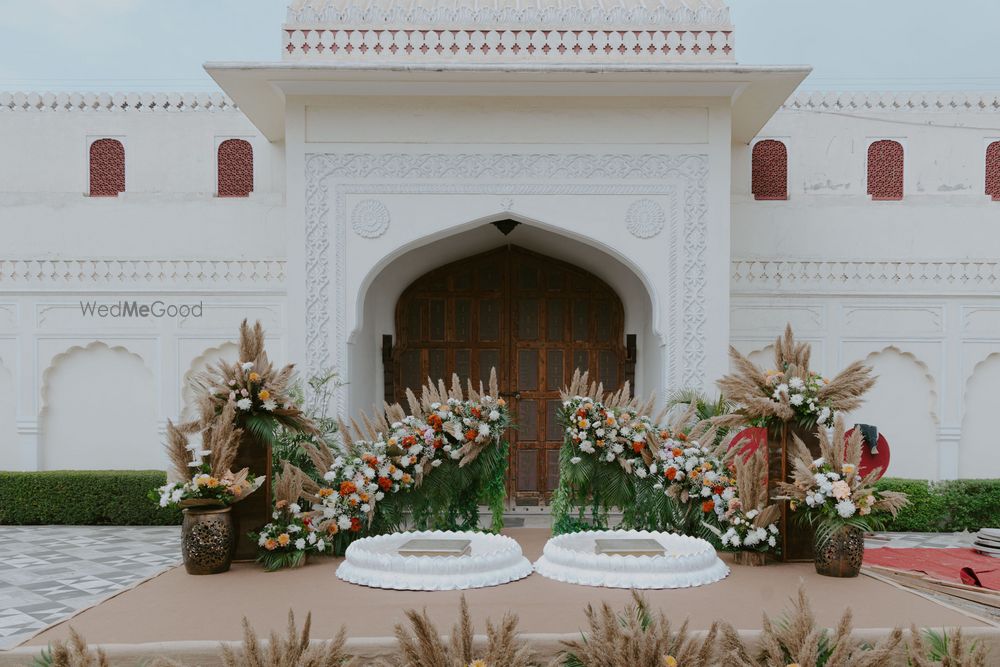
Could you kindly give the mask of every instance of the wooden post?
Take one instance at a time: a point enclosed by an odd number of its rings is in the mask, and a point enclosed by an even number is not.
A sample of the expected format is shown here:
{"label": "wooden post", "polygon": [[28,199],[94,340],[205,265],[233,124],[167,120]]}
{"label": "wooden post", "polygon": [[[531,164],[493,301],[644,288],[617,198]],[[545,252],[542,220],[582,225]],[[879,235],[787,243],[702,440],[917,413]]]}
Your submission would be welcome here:
{"label": "wooden post", "polygon": [[[770,499],[778,494],[777,481],[791,482],[794,465],[794,458],[795,447],[792,435],[797,435],[805,444],[815,459],[820,456],[818,439],[814,430],[806,430],[788,421],[768,428],[768,495]],[[813,558],[812,540],[814,531],[795,518],[789,507],[789,500],[778,501],[781,509],[779,524],[781,540],[781,560],[785,562],[811,562]]]}
{"label": "wooden post", "polygon": [[233,467],[234,471],[247,467],[250,473],[258,477],[264,476],[265,480],[261,487],[239,502],[233,505],[232,516],[235,537],[233,561],[251,561],[257,558],[257,544],[247,536],[250,531],[259,531],[271,519],[272,505],[271,493],[272,479],[272,454],[270,444],[259,440],[246,430],[244,430],[237,455]]}

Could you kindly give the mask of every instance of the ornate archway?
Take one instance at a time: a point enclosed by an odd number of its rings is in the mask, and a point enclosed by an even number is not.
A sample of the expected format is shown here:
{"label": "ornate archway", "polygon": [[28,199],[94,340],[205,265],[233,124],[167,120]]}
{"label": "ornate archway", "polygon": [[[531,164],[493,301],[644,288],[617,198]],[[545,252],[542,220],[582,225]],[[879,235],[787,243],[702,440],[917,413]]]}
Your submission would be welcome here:
{"label": "ornate archway", "polygon": [[406,387],[418,387],[428,378],[450,377],[451,373],[487,382],[491,366],[497,368],[501,392],[513,407],[518,427],[510,433],[511,450],[509,488],[512,497],[522,505],[543,502],[558,484],[558,454],[563,437],[555,415],[561,404],[559,390],[577,367],[591,372],[591,376],[613,390],[632,374],[635,360],[626,358],[623,305],[617,294],[600,278],[568,263],[514,246],[506,246],[442,266],[418,278],[402,294],[396,306],[396,341],[386,362],[386,397],[401,401]]}

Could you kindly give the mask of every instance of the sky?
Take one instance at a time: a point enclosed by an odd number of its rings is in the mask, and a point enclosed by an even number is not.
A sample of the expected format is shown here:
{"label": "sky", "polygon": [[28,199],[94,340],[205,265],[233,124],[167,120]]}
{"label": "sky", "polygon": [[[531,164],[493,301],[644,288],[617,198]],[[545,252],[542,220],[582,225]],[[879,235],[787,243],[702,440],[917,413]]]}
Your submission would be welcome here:
{"label": "sky", "polygon": [[[201,68],[206,61],[277,60],[280,56],[280,25],[284,19],[286,0],[0,0],[0,90],[109,91],[138,90],[206,91],[218,89]],[[1000,55],[996,46],[996,30],[1000,22],[1000,0],[729,0],[737,29],[736,56],[741,64],[808,64],[815,69],[802,88],[807,90],[1000,90]]]}

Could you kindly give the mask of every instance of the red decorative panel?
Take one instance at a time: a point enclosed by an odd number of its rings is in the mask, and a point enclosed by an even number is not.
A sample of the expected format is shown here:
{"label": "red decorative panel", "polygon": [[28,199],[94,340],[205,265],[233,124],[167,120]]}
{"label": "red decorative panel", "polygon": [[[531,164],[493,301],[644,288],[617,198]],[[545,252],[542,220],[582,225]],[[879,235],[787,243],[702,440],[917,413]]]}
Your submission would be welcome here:
{"label": "red decorative panel", "polygon": [[96,140],[91,144],[89,154],[89,174],[90,182],[89,191],[91,197],[114,197],[125,190],[125,154],[123,145],[119,140],[105,138]]}
{"label": "red decorative panel", "polygon": [[902,145],[898,142],[890,140],[880,140],[872,143],[868,150],[868,171],[867,178],[868,182],[867,191],[873,200],[901,200],[903,196],[904,152]]}
{"label": "red decorative panel", "polygon": [[247,197],[253,190],[253,152],[251,144],[247,140],[237,139],[227,139],[220,144],[218,150],[218,197]]}
{"label": "red decorative panel", "polygon": [[755,144],[752,153],[752,192],[756,200],[787,200],[787,150],[785,144],[776,140],[764,140]]}
{"label": "red decorative panel", "polygon": [[985,165],[985,193],[990,196],[995,201],[1000,201],[1000,141],[994,141],[987,147]]}

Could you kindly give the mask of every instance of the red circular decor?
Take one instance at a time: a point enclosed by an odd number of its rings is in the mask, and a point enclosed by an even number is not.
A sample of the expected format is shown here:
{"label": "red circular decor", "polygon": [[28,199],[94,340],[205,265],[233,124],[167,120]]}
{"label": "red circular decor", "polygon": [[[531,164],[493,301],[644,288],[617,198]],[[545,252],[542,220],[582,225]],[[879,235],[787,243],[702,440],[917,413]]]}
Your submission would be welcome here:
{"label": "red circular decor", "polygon": [[742,430],[730,443],[728,448],[739,447],[738,454],[742,456],[745,461],[755,454],[758,449],[763,445],[766,450],[767,442],[767,427],[751,427]]}
{"label": "red circular decor", "polygon": [[[890,460],[890,450],[888,442],[883,434],[880,432],[878,436],[877,445],[877,453],[873,455],[870,448],[866,443],[862,442],[862,454],[858,474],[862,477],[866,475],[875,468],[882,468],[878,476],[880,479],[885,473],[888,468]],[[849,440],[856,427],[854,427],[845,433],[845,443]]]}

